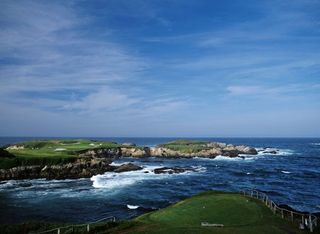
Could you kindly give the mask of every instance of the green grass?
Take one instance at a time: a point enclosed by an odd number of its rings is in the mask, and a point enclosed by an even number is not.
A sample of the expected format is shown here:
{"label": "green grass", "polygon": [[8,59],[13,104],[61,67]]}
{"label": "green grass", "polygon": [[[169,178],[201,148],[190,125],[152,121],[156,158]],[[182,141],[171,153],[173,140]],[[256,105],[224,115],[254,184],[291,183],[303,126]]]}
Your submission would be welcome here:
{"label": "green grass", "polygon": [[[245,197],[239,194],[231,193],[206,192],[180,202],[176,204],[161,210],[143,215],[135,219],[135,224],[128,227],[118,227],[109,233],[182,233],[242,233],[246,234],[251,233],[270,233],[274,234],[281,233],[304,233],[290,223],[273,214],[261,201]],[[205,222],[219,224],[224,224],[224,227],[202,227],[200,222]]]}
{"label": "green grass", "polygon": [[[76,160],[79,154],[89,149],[95,149],[104,148],[112,149],[110,148],[128,147],[130,146],[123,146],[123,145],[111,142],[84,140],[40,140],[36,141],[23,142],[15,144],[17,146],[23,146],[23,149],[11,149],[7,151],[14,155],[14,158],[0,157],[0,169],[6,169],[18,166],[33,165],[51,165],[63,163],[72,162]],[[59,149],[64,149],[60,151]]]}
{"label": "green grass", "polygon": [[[114,223],[101,223],[91,226],[92,233],[111,234],[121,233],[150,234],[181,234],[179,233],[188,234],[216,233],[231,234],[235,233],[244,234],[265,234],[269,233],[273,234],[292,233],[306,233],[306,231],[300,231],[297,226],[275,215],[260,201],[252,198],[248,198],[236,193],[228,193],[211,191],[197,195],[160,210],[148,213],[131,220]],[[21,230],[36,231],[47,230],[53,227],[68,225],[40,223],[24,223],[26,224],[8,225],[4,225],[0,226],[2,233],[22,233]],[[215,223],[224,225],[224,227],[202,227],[201,222]],[[85,233],[85,228],[81,227],[74,233]],[[318,229],[313,233],[319,233]]]}
{"label": "green grass", "polygon": [[159,145],[159,147],[162,147],[183,153],[196,153],[201,151],[202,150],[206,150],[211,148],[206,145],[211,142],[204,141],[200,141],[184,140],[175,140],[177,141],[167,142],[169,143]]}

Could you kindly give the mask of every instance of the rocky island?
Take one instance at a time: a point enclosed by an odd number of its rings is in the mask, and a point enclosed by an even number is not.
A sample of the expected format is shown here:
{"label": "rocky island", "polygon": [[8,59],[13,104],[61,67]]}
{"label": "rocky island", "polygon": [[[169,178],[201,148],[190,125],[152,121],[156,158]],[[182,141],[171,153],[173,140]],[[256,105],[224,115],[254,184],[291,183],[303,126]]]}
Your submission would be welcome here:
{"label": "rocky island", "polygon": [[[127,171],[138,170],[143,168],[130,163],[119,166],[111,165],[112,160],[121,157],[149,157],[184,158],[201,157],[213,158],[219,155],[230,157],[241,157],[241,154],[257,154],[257,150],[251,147],[242,145],[238,146],[217,142],[182,140],[173,141],[153,147],[141,147],[131,143],[127,143],[119,144],[115,142],[109,142],[86,140],[47,140],[45,141],[36,141],[24,142],[11,145],[5,146],[0,149],[0,180],[45,178],[50,179],[82,178],[89,177],[109,171],[119,173]],[[157,168],[154,173],[179,173],[189,170],[181,168]]]}

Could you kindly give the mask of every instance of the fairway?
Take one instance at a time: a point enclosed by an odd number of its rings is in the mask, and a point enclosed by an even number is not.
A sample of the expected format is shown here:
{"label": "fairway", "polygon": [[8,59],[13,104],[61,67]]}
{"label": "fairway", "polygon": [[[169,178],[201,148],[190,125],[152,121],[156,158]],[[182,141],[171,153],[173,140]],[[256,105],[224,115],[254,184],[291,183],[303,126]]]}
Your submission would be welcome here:
{"label": "fairway", "polygon": [[98,149],[112,149],[121,147],[126,148],[131,147],[129,146],[123,145],[112,142],[99,141],[87,140],[39,140],[17,143],[5,149],[15,157],[8,158],[4,157],[0,157],[0,169],[6,169],[18,166],[37,165],[48,165],[61,164],[70,162],[74,162],[79,156],[79,154],[87,150]]}
{"label": "fairway", "polygon": [[[125,224],[118,226],[113,233],[274,233],[303,233],[287,221],[283,220],[279,217],[274,215],[262,202],[254,199],[245,197],[241,194],[231,193],[207,192],[195,196],[163,209],[143,215],[135,219],[134,222],[130,228]],[[223,224],[225,227],[205,227],[201,226],[201,222],[206,222],[212,224]]]}

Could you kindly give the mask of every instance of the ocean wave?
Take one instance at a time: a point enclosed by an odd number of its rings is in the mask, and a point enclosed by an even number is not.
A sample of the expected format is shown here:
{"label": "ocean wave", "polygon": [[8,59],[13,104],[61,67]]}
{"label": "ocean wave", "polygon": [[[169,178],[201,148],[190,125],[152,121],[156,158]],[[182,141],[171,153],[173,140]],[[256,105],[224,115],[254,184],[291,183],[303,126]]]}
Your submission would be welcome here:
{"label": "ocean wave", "polygon": [[121,188],[133,185],[142,182],[146,180],[156,180],[165,179],[174,176],[179,176],[189,174],[197,173],[205,171],[206,169],[205,167],[197,166],[192,167],[194,171],[187,171],[182,173],[176,174],[155,174],[153,170],[160,167],[158,166],[145,166],[142,170],[136,171],[132,171],[119,173],[111,172],[107,172],[101,175],[92,176],[90,180],[94,183],[92,185],[94,188],[115,189]]}
{"label": "ocean wave", "polygon": [[291,174],[291,172],[287,171],[283,171],[285,170],[281,171],[281,173],[287,174]]}
{"label": "ocean wave", "polygon": [[319,146],[320,146],[320,143],[310,143],[310,145]]}
{"label": "ocean wave", "polygon": [[281,149],[269,147],[265,147],[267,148],[256,148],[256,149],[258,153],[258,155],[278,155],[282,156],[291,155],[295,153],[294,150],[288,149]]}

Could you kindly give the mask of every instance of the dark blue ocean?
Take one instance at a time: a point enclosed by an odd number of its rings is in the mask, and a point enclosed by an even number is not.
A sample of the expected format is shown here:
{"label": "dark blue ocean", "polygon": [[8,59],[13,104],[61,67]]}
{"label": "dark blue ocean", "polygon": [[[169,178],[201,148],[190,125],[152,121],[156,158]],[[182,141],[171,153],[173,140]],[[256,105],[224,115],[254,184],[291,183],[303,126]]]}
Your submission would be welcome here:
{"label": "dark blue ocean", "polygon": [[[108,216],[114,216],[120,219],[132,218],[149,210],[161,208],[202,191],[211,190],[238,191],[248,188],[254,188],[264,191],[278,204],[287,204],[297,210],[311,212],[320,212],[320,138],[198,138],[197,139],[249,145],[260,149],[266,147],[279,153],[275,155],[261,152],[255,156],[245,156],[245,159],[237,158],[232,159],[220,156],[214,159],[195,158],[191,159],[173,159],[151,158],[138,159],[130,158],[121,159],[113,162],[117,165],[128,161],[144,167],[142,171],[119,173],[108,173],[87,179],[69,180],[43,180],[6,181],[0,184],[0,223],[10,223],[31,220],[72,222],[77,223],[87,222]],[[139,145],[152,146],[172,140],[175,138],[90,138],[98,140],[109,140],[119,142],[132,142]],[[196,171],[187,173],[168,175],[152,173],[152,168],[167,166],[193,167]],[[35,138],[0,138],[1,145],[34,139]],[[139,206],[139,209],[129,209],[126,205]]]}

